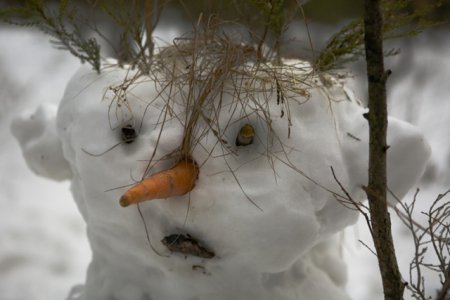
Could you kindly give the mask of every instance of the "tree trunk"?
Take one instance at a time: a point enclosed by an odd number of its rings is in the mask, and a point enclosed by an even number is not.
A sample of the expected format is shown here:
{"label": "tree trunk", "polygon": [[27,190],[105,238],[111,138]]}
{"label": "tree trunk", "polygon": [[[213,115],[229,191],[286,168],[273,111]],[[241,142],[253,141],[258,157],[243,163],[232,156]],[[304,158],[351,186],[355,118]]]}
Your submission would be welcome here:
{"label": "tree trunk", "polygon": [[369,103],[369,112],[367,116],[369,122],[370,132],[369,141],[370,145],[369,156],[369,179],[366,191],[368,198],[374,244],[376,249],[380,271],[382,278],[385,299],[394,300],[403,299],[404,284],[401,279],[401,275],[398,268],[391,231],[390,217],[387,206],[386,154],[389,148],[386,143],[387,121],[386,82],[389,73],[384,71],[383,50],[383,22],[380,7],[380,0],[365,0],[365,13],[364,17],[365,35],[365,45],[367,68]]}

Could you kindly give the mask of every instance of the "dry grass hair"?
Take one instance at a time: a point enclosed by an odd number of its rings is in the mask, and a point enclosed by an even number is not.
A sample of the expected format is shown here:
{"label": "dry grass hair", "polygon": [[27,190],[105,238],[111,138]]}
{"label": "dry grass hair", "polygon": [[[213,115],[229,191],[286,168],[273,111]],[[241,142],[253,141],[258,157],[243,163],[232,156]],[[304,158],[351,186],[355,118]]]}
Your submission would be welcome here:
{"label": "dry grass hair", "polygon": [[[110,120],[115,119],[110,125],[120,119],[130,122],[128,118],[119,115],[118,111],[125,111],[129,118],[134,118],[126,100],[127,94],[131,94],[134,86],[147,81],[154,82],[158,93],[153,99],[141,100],[146,102],[146,110],[155,108],[151,104],[162,99],[165,103],[158,121],[162,131],[167,120],[177,119],[184,126],[184,134],[178,150],[172,154],[181,159],[191,157],[196,146],[206,148],[201,141],[211,131],[217,139],[215,146],[222,146],[224,156],[234,152],[224,133],[235,122],[244,121],[251,117],[267,127],[266,136],[256,136],[267,145],[271,139],[281,141],[272,128],[272,117],[269,108],[270,101],[276,101],[280,108],[280,114],[286,122],[286,133],[290,137],[291,124],[290,104],[294,101],[301,104],[309,100],[309,89],[315,86],[311,78],[316,76],[312,67],[277,64],[269,57],[259,57],[256,46],[246,45],[235,41],[240,39],[209,28],[201,31],[197,30],[189,36],[175,39],[173,45],[162,49],[154,55],[149,73],[137,72],[118,85],[109,88],[113,93],[109,108]],[[228,122],[218,121],[223,110],[230,116]],[[149,166],[143,177],[147,176],[155,154],[154,152],[149,159]],[[269,146],[264,153],[268,158],[273,156]],[[146,114],[137,126],[139,132]],[[184,107],[184,112],[176,111],[175,107]],[[224,101],[225,96],[233,102]],[[206,162],[198,162],[200,166]]]}
{"label": "dry grass hair", "polygon": [[[240,189],[250,203],[263,212],[263,208],[246,193],[237,176],[237,170],[230,165],[227,156],[236,154],[236,149],[226,135],[228,129],[238,122],[244,124],[251,120],[266,129],[263,134],[256,134],[255,138],[264,148],[254,157],[266,157],[273,171],[276,180],[275,160],[291,168],[309,181],[334,194],[338,194],[323,186],[304,172],[293,162],[289,160],[289,152],[294,150],[284,145],[282,141],[286,137],[290,137],[292,123],[290,105],[300,105],[310,100],[310,90],[319,87],[325,88],[321,81],[322,76],[318,76],[312,67],[305,63],[294,65],[279,63],[279,58],[271,54],[262,57],[257,45],[250,45],[239,42],[240,37],[230,36],[217,29],[209,27],[203,30],[198,29],[189,35],[175,39],[173,45],[160,49],[153,55],[149,73],[140,70],[131,73],[119,85],[109,87],[109,107],[110,125],[125,122],[130,123],[135,117],[126,97],[131,95],[145,103],[145,111],[141,120],[133,120],[139,133],[145,118],[145,112],[151,109],[158,109],[160,113],[155,125],[159,125],[159,134],[153,151],[150,155],[141,179],[149,176],[153,171],[156,164],[162,160],[178,161],[192,158],[195,149],[199,148],[209,154],[204,161],[196,161],[201,169],[208,159],[220,153],[225,165]],[[161,140],[166,122],[174,120],[178,121],[184,128],[183,137],[177,149],[161,158],[156,157],[157,148]],[[133,93],[134,87],[145,82],[154,84],[157,93],[152,98],[146,99],[137,98]],[[286,131],[276,132],[271,126],[275,113],[285,122]],[[206,136],[212,132],[216,138],[213,144],[204,145]],[[145,220],[138,203],[138,208],[144,223],[149,244],[155,252],[159,254],[151,244]],[[271,147],[274,143],[280,145],[275,152]],[[278,112],[273,112],[273,103],[277,103]],[[163,104],[162,108],[154,105],[156,101]],[[185,221],[189,212],[188,204]],[[229,118],[224,121],[223,114]],[[218,146],[220,151],[215,152]]]}

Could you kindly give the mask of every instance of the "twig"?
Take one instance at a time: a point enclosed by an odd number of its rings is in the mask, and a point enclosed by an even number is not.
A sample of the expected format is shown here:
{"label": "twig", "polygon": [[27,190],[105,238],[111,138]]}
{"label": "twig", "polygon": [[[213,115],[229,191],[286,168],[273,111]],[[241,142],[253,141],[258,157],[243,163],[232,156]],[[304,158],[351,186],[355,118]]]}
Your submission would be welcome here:
{"label": "twig", "polygon": [[316,58],[314,46],[313,44],[307,19],[306,18],[305,12],[303,8],[303,4],[298,0],[296,0],[297,4],[300,9],[303,18],[308,38],[308,42],[311,50],[312,56],[312,61],[316,61]]}
{"label": "twig", "polygon": [[376,257],[377,257],[377,255],[374,250],[373,250],[365,243],[361,240],[357,240],[366,248]]}
{"label": "twig", "polygon": [[[413,197],[412,207],[410,208],[404,203],[389,189],[388,191],[401,207],[400,210],[396,205],[388,204],[390,208],[392,208],[395,212],[399,218],[408,228],[412,229],[416,228],[429,235],[431,235],[429,227],[424,226],[415,220],[408,212],[414,209],[414,205],[416,201],[417,196],[421,189],[417,189]],[[450,238],[446,238],[441,235],[435,236],[437,235],[433,236],[442,242],[446,243],[450,243]],[[409,226],[408,222],[411,222],[412,227]],[[444,194],[446,194],[450,191],[448,191]]]}
{"label": "twig", "polygon": [[450,264],[448,264],[445,274],[446,275],[446,279],[438,295],[436,300],[446,300],[446,296],[448,292],[450,289]]}
{"label": "twig", "polygon": [[390,218],[387,205],[387,193],[386,156],[388,147],[386,143],[387,123],[387,107],[386,84],[388,73],[384,70],[383,47],[383,23],[380,0],[364,0],[364,35],[367,70],[369,102],[369,110],[367,117],[369,124],[369,175],[368,186],[364,188],[368,197],[372,229],[372,235],[377,253],[379,267],[382,279],[385,300],[397,300],[402,299],[405,286],[399,270],[392,237]]}
{"label": "twig", "polygon": [[150,60],[153,55],[154,47],[154,45],[152,37],[154,26],[154,20],[155,10],[156,4],[154,7],[153,2],[153,0],[145,0],[144,5],[144,19],[145,27],[147,35],[146,44],[149,54],[149,56]]}
{"label": "twig", "polygon": [[[332,166],[330,166],[333,177],[341,189],[345,194],[347,198],[347,199],[354,207],[357,210],[363,215],[366,221],[368,227],[370,231],[372,238],[373,236],[372,228],[369,215],[362,208],[361,209],[362,205],[361,203],[357,203],[351,196],[338,179]],[[338,201],[342,202],[343,201],[338,199]]]}

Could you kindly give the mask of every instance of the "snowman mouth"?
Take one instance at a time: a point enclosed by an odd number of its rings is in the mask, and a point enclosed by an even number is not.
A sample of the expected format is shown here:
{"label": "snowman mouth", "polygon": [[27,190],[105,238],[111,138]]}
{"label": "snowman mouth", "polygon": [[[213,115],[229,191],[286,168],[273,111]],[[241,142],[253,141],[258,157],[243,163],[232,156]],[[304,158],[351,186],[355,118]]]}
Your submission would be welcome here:
{"label": "snowman mouth", "polygon": [[186,255],[196,256],[198,257],[210,259],[214,257],[215,253],[205,246],[195,238],[189,234],[175,233],[164,237],[161,241],[171,252],[175,252],[180,253]]}

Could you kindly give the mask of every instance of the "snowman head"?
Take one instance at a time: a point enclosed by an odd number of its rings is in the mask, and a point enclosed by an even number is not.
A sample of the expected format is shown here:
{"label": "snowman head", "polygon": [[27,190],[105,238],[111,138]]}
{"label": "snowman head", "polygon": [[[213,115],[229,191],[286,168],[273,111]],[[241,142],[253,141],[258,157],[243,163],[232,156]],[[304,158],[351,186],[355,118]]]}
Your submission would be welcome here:
{"label": "snowman head", "polygon": [[[72,192],[87,225],[93,256],[84,293],[85,299],[132,299],[187,299],[226,299],[235,297],[249,299],[290,299],[308,287],[289,282],[305,283],[315,276],[325,276],[307,258],[316,246],[355,221],[358,214],[337,201],[346,197],[337,182],[344,186],[354,201],[363,201],[365,196],[361,188],[367,182],[368,126],[363,116],[364,110],[345,87],[327,74],[316,74],[307,62],[289,60],[277,64],[257,61],[252,47],[224,44],[216,40],[188,42],[169,48],[156,55],[150,74],[143,74],[128,67],[107,66],[100,75],[83,68],[71,79],[58,111],[57,126],[63,152],[73,174]],[[400,121],[390,119],[388,160],[396,167],[389,174],[390,187],[400,198],[420,175],[429,154],[427,145],[415,129]],[[121,207],[119,200],[130,187],[148,177],[172,168],[188,158],[196,167],[194,186],[190,192]],[[331,282],[328,287],[316,286],[317,292],[334,289]]]}

